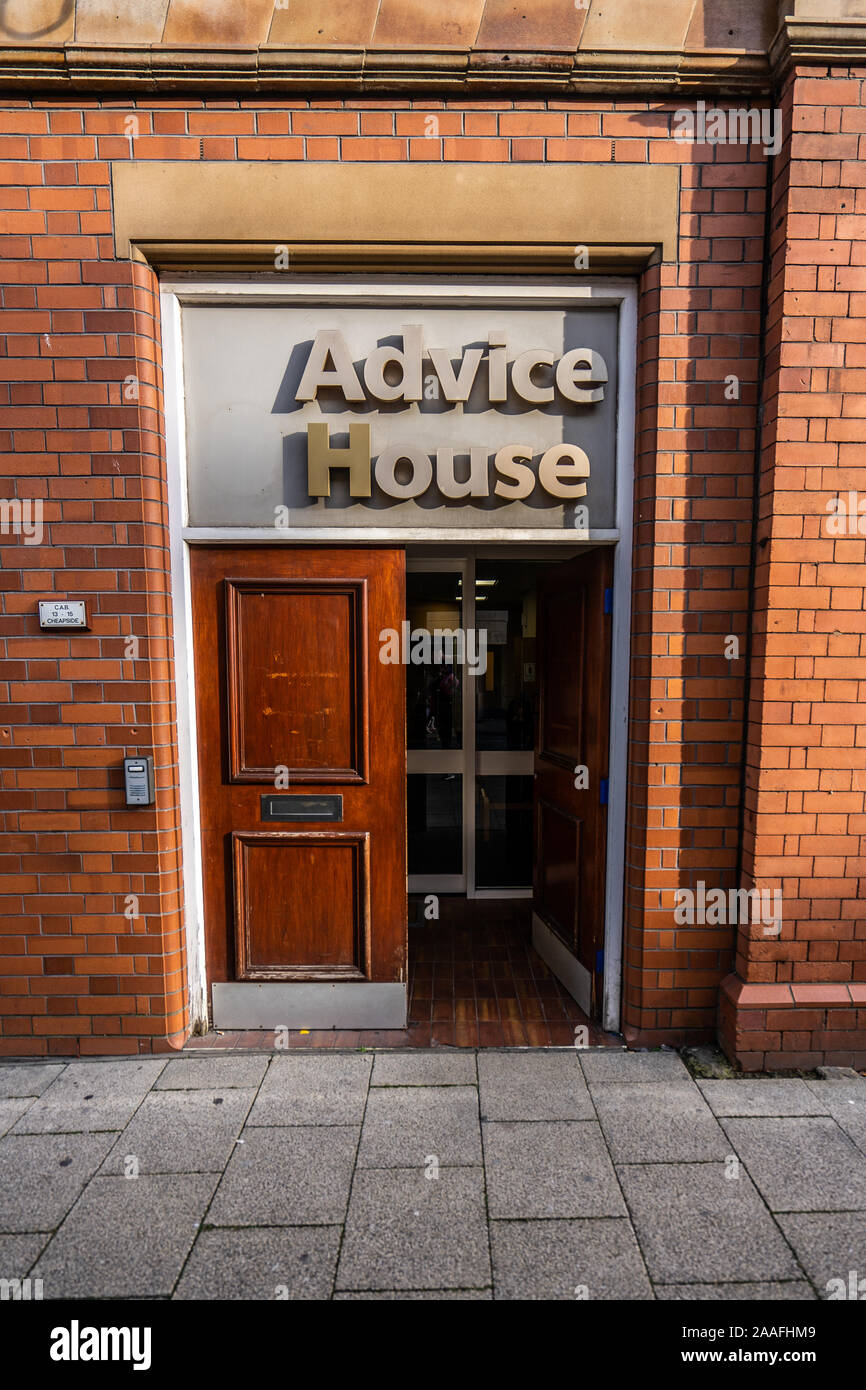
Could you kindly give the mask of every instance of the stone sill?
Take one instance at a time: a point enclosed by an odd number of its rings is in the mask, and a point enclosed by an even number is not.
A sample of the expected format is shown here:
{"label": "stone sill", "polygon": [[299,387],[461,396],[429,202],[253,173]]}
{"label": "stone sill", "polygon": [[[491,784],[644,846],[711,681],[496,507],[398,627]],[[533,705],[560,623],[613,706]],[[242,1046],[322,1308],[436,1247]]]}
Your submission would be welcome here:
{"label": "stone sill", "polygon": [[732,974],[723,981],[721,989],[739,1010],[794,1008],[801,1006],[837,1007],[866,1006],[866,983],[844,983],[834,982],[812,983],[749,983]]}
{"label": "stone sill", "polygon": [[767,54],[739,49],[676,51],[647,48],[640,51],[595,50],[487,51],[474,48],[407,48],[391,50],[352,48],[288,48],[272,45],[213,48],[152,45],[69,45],[0,46],[0,73],[7,90],[71,88],[77,90],[147,89],[242,90],[317,93],[334,90],[369,93],[414,90],[477,93],[522,91],[560,95],[603,92],[662,95],[697,92],[767,94],[772,82]]}

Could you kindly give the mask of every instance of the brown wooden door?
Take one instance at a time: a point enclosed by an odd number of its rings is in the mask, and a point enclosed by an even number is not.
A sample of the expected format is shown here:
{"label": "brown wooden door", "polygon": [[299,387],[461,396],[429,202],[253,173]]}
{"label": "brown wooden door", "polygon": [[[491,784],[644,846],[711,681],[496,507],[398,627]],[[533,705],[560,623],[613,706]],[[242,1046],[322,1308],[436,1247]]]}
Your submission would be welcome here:
{"label": "brown wooden door", "polygon": [[534,794],[535,858],[533,893],[534,945],[588,1014],[598,1015],[601,1009],[603,960],[611,642],[609,604],[612,581],[612,552],[602,549],[551,567],[538,589],[538,661],[539,707],[536,738]]}
{"label": "brown wooden door", "polygon": [[400,550],[294,549],[281,547],[194,548],[191,561],[207,966],[209,982],[405,982],[406,976],[405,754],[404,667],[379,661],[380,630],[400,627],[405,611],[404,553]]}

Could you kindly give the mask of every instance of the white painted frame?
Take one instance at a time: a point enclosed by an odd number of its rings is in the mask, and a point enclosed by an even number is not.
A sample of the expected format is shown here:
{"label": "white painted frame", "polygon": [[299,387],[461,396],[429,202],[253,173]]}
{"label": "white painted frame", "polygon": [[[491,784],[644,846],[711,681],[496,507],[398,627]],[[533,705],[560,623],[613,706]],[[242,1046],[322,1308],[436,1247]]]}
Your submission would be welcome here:
{"label": "white painted frame", "polygon": [[[575,542],[614,545],[608,833],[605,901],[605,958],[602,1024],[611,1032],[619,1029],[623,943],[633,507],[637,315],[637,285],[629,279],[555,280],[540,283],[494,278],[457,282],[444,276],[432,279],[352,277],[290,280],[286,278],[213,280],[180,277],[162,281],[161,300],[169,512],[184,890],[191,1014],[194,1028],[206,1026],[208,1016],[204,945],[203,897],[188,549],[193,543],[281,542],[315,544],[333,543],[468,544],[499,545],[527,543],[575,546]],[[345,302],[400,303],[409,292],[416,299],[470,306],[489,301],[501,306],[615,305],[619,311],[615,529],[578,531],[564,528],[500,532],[431,528],[332,528],[311,530],[298,528],[190,528],[188,524],[181,309],[183,302],[254,303],[268,299],[299,303],[339,298]]]}
{"label": "white painted frame", "polygon": [[206,1030],[209,1018],[206,975],[201,834],[189,549],[183,537],[188,515],[186,478],[185,405],[179,299],[167,291],[161,294],[161,321],[163,352],[163,375],[172,608],[177,722],[183,892],[190,1016],[193,1033]]}

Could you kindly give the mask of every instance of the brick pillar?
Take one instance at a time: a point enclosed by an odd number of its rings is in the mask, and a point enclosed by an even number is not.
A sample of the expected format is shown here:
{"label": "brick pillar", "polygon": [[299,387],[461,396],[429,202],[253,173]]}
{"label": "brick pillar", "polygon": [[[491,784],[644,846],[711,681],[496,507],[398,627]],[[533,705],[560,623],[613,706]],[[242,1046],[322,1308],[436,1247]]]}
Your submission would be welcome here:
{"label": "brick pillar", "polygon": [[[622,1029],[633,1045],[678,1044],[715,1039],[719,989],[733,962],[734,932],[729,924],[679,925],[675,918],[675,891],[706,882],[714,888],[733,888],[736,875],[746,663],[726,659],[728,638],[745,643],[751,531],[766,165],[760,148],[674,144],[668,139],[665,155],[681,161],[681,217],[678,262],[651,267],[642,279],[639,305],[629,769]],[[735,400],[725,396],[726,379],[734,373],[740,388]]]}
{"label": "brick pillar", "polygon": [[[0,1055],[133,1053],[179,1047],[187,1035],[186,971],[181,916],[178,785],[171,647],[171,608],[157,280],[147,266],[113,260],[110,211],[92,209],[102,193],[64,163],[37,167],[41,213],[30,215],[28,244],[4,265],[11,389],[8,444],[15,450],[15,498],[42,507],[42,532],[34,545],[22,534],[3,537],[6,702],[2,709],[6,791],[0,843],[4,868],[4,911],[17,930],[4,940],[0,993]],[[126,810],[121,784],[124,752],[154,755],[158,800],[154,809]],[[86,600],[90,626],[86,632],[40,632],[37,600],[60,597]],[[93,235],[74,236],[81,207]],[[92,165],[94,184],[108,181],[107,165]]]}
{"label": "brick pillar", "polygon": [[[782,890],[782,932],[768,935],[761,922],[739,927],[735,971],[723,984],[719,1033],[723,1047],[747,1069],[813,1066],[820,1062],[866,1067],[866,730],[863,717],[866,688],[866,516],[850,516],[849,491],[856,490],[866,511],[863,437],[866,411],[866,162],[865,69],[792,69],[781,94],[786,142],[776,162],[773,193],[770,283],[753,623],[744,866],[747,886]],[[839,496],[845,502],[845,517],[831,516]]]}

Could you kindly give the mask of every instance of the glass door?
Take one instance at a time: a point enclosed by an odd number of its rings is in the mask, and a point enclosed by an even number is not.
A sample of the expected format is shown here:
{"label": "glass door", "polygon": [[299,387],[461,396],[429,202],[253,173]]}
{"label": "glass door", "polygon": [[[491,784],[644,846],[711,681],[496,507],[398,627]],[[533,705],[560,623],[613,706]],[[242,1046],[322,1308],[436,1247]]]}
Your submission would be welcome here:
{"label": "glass door", "polygon": [[455,661],[433,660],[432,639],[433,632],[464,630],[473,621],[464,597],[469,588],[469,561],[458,559],[407,560],[407,614],[409,645],[407,669],[407,819],[409,892],[466,893],[471,874],[466,851],[467,799],[470,794],[473,711],[466,668]]}
{"label": "glass door", "polygon": [[[532,784],[536,707],[535,598],[540,562],[468,558],[407,560],[407,617],[409,628],[409,660],[407,664],[407,800],[409,892],[465,893],[471,897],[526,897],[531,896],[533,852]],[[435,649],[425,650],[419,634],[433,634],[436,629],[475,634],[475,654],[483,654],[476,673],[456,660],[434,660]]]}
{"label": "glass door", "polygon": [[475,627],[486,631],[487,653],[486,672],[475,681],[474,846],[472,896],[530,896],[533,877],[533,774],[536,709],[536,578],[542,566],[538,561],[478,559],[474,566]]}

